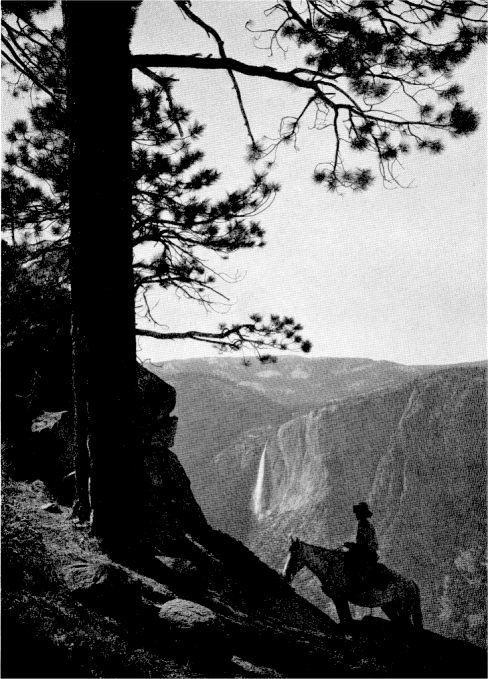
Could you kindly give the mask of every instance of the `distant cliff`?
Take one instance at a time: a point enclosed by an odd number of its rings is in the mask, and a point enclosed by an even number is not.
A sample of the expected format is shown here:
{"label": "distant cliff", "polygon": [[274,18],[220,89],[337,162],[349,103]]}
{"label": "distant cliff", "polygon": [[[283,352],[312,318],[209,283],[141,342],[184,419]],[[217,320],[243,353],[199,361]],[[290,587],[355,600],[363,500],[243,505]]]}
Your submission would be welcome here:
{"label": "distant cliff", "polygon": [[[406,366],[390,362],[358,358],[307,358],[299,356],[283,356],[274,364],[262,364],[254,358],[245,366],[240,358],[230,357],[193,359],[155,364],[146,363],[146,367],[175,387],[178,395],[175,412],[179,419],[174,449],[190,478],[195,496],[210,524],[245,541],[255,517],[251,507],[261,455],[268,440],[268,450],[261,466],[264,473],[263,492],[259,500],[261,513],[266,511],[271,482],[281,487],[281,501],[292,507],[303,503],[307,493],[299,462],[292,451],[300,449],[303,460],[315,455],[310,439],[322,415],[310,415],[311,410],[326,405],[330,410],[332,401],[342,401],[352,396],[362,399],[371,394],[378,394],[378,417],[382,419],[384,409],[391,405],[381,394],[386,387],[395,388],[407,384],[416,376],[430,372],[434,368],[426,366]],[[292,447],[284,453],[284,459],[291,460],[297,471],[289,470],[298,484],[294,491],[281,480],[277,451],[280,445]],[[320,456],[314,461],[303,462],[311,475],[322,474]],[[338,436],[342,446],[344,437],[339,423],[331,436]],[[347,440],[343,453],[346,457],[351,454],[351,442]],[[352,447],[359,453],[361,449],[361,435]],[[368,426],[368,409],[363,409],[365,430]],[[338,518],[330,517],[342,525],[346,511]],[[271,477],[269,473],[269,464],[278,464]],[[340,419],[347,416],[345,409],[337,412]],[[295,431],[297,421],[306,433]],[[337,447],[338,442],[330,440],[331,451]],[[279,440],[274,440],[281,425]],[[376,419],[372,428],[379,426]]]}
{"label": "distant cliff", "polygon": [[377,469],[369,498],[376,510],[385,559],[395,567],[416,578],[424,591],[435,595],[425,597],[424,608],[438,630],[480,642],[486,638],[486,569],[483,564],[486,558],[486,371],[481,368],[451,368],[416,382],[390,444]]}
{"label": "distant cliff", "polygon": [[[481,565],[486,553],[486,370],[480,367],[459,367],[446,369],[421,378],[402,388],[335,403],[282,425],[267,446],[267,477],[263,482],[263,506],[248,542],[259,555],[275,567],[283,561],[290,531],[309,541],[330,546],[339,545],[354,534],[354,517],[350,509],[354,501],[367,499],[372,506],[383,559],[390,566],[417,581],[421,588],[425,618],[430,628],[481,643],[486,627],[486,579]],[[304,574],[297,588],[319,604],[325,600],[310,575]]]}

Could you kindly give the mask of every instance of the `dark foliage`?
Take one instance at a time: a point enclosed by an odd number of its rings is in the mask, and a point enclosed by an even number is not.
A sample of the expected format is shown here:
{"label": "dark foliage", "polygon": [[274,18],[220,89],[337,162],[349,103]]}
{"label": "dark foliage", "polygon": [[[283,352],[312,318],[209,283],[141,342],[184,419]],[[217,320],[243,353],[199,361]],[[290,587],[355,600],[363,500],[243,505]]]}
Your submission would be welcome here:
{"label": "dark foliage", "polygon": [[432,1],[421,3],[398,0],[389,2],[318,0],[308,0],[302,3],[291,0],[279,0],[265,13],[276,20],[273,27],[255,28],[248,23],[248,30],[255,34],[259,46],[287,51],[289,47],[297,47],[303,54],[302,66],[288,73],[289,81],[311,93],[299,114],[283,117],[277,139],[267,140],[250,151],[252,156],[273,155],[281,144],[295,143],[301,125],[307,124],[332,136],[333,157],[316,165],[314,180],[330,190],[341,188],[367,189],[375,179],[371,168],[352,167],[349,150],[367,152],[375,159],[384,183],[397,183],[403,157],[413,148],[438,153],[442,148],[442,140],[430,136],[446,131],[457,137],[469,134],[476,129],[480,116],[462,100],[463,89],[451,80],[454,70],[469,57],[476,45],[487,43],[486,6],[483,2]]}
{"label": "dark foliage", "polygon": [[3,274],[2,279],[2,423],[4,439],[24,435],[30,427],[30,420],[43,409],[55,410],[67,407],[70,402],[70,307],[69,292],[64,282],[66,273],[64,257],[59,257],[56,250],[44,253],[39,260],[25,264],[32,255],[28,246],[13,247],[2,241]]}

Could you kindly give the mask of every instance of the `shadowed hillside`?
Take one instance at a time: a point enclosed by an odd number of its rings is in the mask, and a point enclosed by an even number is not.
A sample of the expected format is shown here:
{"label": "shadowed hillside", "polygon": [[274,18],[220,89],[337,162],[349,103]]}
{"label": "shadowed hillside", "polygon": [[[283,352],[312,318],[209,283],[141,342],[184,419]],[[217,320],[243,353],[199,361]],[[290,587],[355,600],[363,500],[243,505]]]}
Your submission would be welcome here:
{"label": "shadowed hillside", "polygon": [[[54,514],[42,508],[49,498],[41,481],[30,483],[4,483],[2,565],[2,676],[7,677],[339,677],[484,677],[485,655],[470,644],[450,641],[431,633],[399,629],[389,623],[372,618],[354,624],[346,631],[333,624],[326,616],[300,597],[242,545],[229,537],[211,530],[200,543],[191,537],[177,547],[155,554],[154,563],[123,564],[109,559],[84,527],[72,525],[67,507]],[[24,651],[18,651],[21,639]]]}

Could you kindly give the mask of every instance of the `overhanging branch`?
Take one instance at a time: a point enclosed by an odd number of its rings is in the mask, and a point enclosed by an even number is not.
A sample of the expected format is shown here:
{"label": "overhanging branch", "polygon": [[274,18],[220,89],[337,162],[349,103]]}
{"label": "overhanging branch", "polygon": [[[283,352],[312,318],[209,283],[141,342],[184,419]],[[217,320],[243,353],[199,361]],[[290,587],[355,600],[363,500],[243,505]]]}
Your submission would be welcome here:
{"label": "overhanging branch", "polygon": [[275,315],[271,314],[269,320],[265,322],[259,314],[251,314],[251,322],[228,326],[221,324],[218,331],[208,332],[193,330],[181,332],[163,332],[140,328],[136,328],[136,335],[163,340],[173,340],[190,339],[211,344],[218,347],[222,350],[236,351],[245,348],[252,348],[259,353],[260,349],[301,351],[308,353],[312,347],[311,343],[299,334],[303,327],[291,317]]}
{"label": "overhanging branch", "polygon": [[236,329],[227,329],[221,332],[210,333],[206,332],[201,332],[193,330],[182,332],[162,332],[145,329],[136,328],[136,335],[165,340],[172,339],[192,339],[202,341],[210,341],[216,343],[222,343],[225,339],[243,329],[246,329],[250,331],[253,329],[250,325],[245,324]]}
{"label": "overhanging branch", "polygon": [[[375,115],[376,111],[370,107],[362,107],[342,88],[335,83],[329,80],[327,75],[316,72],[316,79],[305,79],[298,76],[303,69],[295,69],[288,71],[281,71],[269,66],[264,65],[256,66],[231,58],[202,57],[195,54],[190,55],[174,54],[137,54],[132,56],[132,67],[139,69],[151,67],[172,68],[187,68],[191,69],[236,71],[252,77],[261,77],[287,83],[302,89],[312,90],[316,96],[312,99],[320,100],[329,106],[334,111],[343,110],[355,113],[365,119],[396,126],[407,125],[418,125],[440,129],[447,129],[449,125],[429,122],[421,119],[414,119],[394,118],[399,115],[394,112],[389,113],[391,117]],[[346,101],[342,102],[334,102],[332,98],[323,92],[322,86],[329,87],[342,95]]]}
{"label": "overhanging branch", "polygon": [[184,68],[235,71],[249,76],[262,77],[288,83],[301,88],[316,90],[318,83],[299,78],[294,70],[288,71],[281,71],[266,65],[257,66],[245,63],[233,58],[227,58],[203,57],[196,55],[170,54],[134,54],[132,58],[132,68],[149,67],[174,68]]}

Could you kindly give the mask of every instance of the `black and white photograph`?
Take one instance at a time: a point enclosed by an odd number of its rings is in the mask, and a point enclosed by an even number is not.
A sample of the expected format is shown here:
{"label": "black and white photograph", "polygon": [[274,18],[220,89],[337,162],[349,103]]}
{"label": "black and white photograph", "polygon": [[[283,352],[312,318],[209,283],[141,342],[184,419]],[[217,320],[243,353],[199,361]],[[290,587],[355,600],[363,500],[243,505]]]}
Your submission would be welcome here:
{"label": "black and white photograph", "polygon": [[1,376],[2,380],[1,673],[3,678],[312,677],[487,677],[487,162],[488,0],[2,0],[2,153]]}

